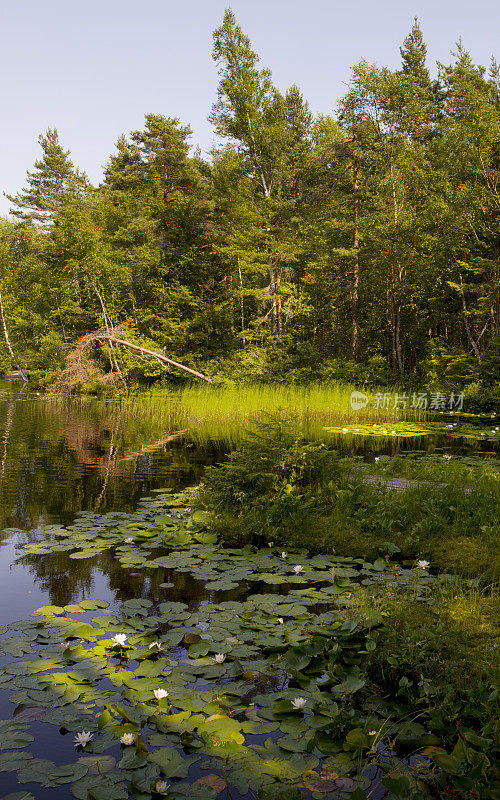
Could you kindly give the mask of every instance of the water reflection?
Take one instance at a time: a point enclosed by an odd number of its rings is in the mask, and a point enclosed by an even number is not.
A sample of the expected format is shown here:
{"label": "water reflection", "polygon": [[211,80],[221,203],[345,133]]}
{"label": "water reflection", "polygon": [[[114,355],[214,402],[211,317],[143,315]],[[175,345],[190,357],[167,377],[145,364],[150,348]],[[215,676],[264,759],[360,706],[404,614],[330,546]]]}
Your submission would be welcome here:
{"label": "water reflection", "polygon": [[0,528],[17,527],[28,529],[36,525],[40,520],[70,522],[79,510],[94,509],[103,512],[112,509],[132,511],[139,498],[153,488],[168,486],[176,490],[198,481],[205,464],[214,462],[221,450],[209,444],[205,447],[186,448],[183,438],[170,438],[168,430],[150,444],[158,449],[145,448],[137,424],[130,424],[121,412],[113,407],[93,407],[61,405],[31,398],[16,400],[16,388],[0,381]]}

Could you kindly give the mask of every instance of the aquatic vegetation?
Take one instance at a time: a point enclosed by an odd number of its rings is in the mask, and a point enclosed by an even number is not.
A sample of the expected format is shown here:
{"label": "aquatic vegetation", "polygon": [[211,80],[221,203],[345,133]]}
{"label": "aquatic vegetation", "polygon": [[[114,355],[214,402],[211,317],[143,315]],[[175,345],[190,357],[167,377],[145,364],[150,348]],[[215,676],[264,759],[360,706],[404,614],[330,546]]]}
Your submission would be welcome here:
{"label": "aquatic vegetation", "polygon": [[93,739],[93,734],[88,731],[83,731],[79,733],[78,732],[74,740],[75,746],[76,748],[80,747],[85,748],[88,743]]}
{"label": "aquatic vegetation", "polygon": [[[103,515],[81,516],[72,530],[51,529],[52,539],[29,547],[57,547],[74,536],[73,551],[91,559],[96,551],[111,547],[127,570],[138,565],[149,573],[165,569],[187,573],[205,582],[208,598],[195,608],[168,600],[155,604],[143,597],[127,600],[111,615],[106,601],[87,599],[65,606],[41,606],[33,617],[0,628],[0,653],[13,659],[0,669],[0,688],[10,691],[16,718],[0,722],[3,743],[12,741],[7,758],[0,755],[0,770],[16,770],[20,783],[37,782],[49,788],[70,783],[74,797],[84,800],[148,799],[154,792],[177,798],[213,798],[226,787],[244,797],[256,793],[267,799],[327,796],[365,799],[378,781],[395,797],[425,797],[451,783],[457,792],[472,785],[483,786],[485,798],[493,779],[494,703],[483,642],[484,663],[476,660],[474,697],[460,688],[472,672],[461,619],[448,622],[453,597],[464,593],[456,581],[414,564],[408,568],[383,557],[373,560],[292,550],[285,560],[279,547],[224,549],[207,529],[210,517],[192,510],[193,490],[177,495],[163,491],[145,499],[135,515]],[[29,720],[57,726],[63,734],[72,731],[87,754],[75,763],[60,765],[32,758]],[[422,625],[411,629],[409,608]],[[132,526],[133,545],[123,543]],[[462,641],[460,659],[456,659],[457,643]],[[114,654],[110,642],[124,650]],[[445,683],[453,675],[456,685]]]}
{"label": "aquatic vegetation", "polygon": [[341,435],[345,438],[354,437],[358,439],[366,438],[370,439],[375,438],[387,441],[395,437],[409,439],[439,435],[443,435],[451,439],[464,439],[470,441],[479,441],[500,442],[500,428],[494,428],[461,422],[450,423],[426,420],[421,422],[401,421],[393,421],[389,427],[383,423],[369,423],[357,420],[348,427],[337,425],[326,426],[325,431],[330,434]]}
{"label": "aquatic vegetation", "polygon": [[293,422],[271,420],[253,425],[224,463],[206,469],[203,484],[196,503],[211,513],[210,526],[227,546],[262,545],[271,540],[279,547],[304,546],[315,552],[332,552],[354,556],[364,553],[371,559],[398,552],[402,561],[428,560],[440,570],[493,578],[498,570],[498,560],[495,556],[500,525],[498,498],[500,489],[500,470],[493,460],[480,464],[473,461],[464,464],[458,459],[444,461],[440,455],[416,458],[379,456],[376,465],[343,457],[323,443],[310,442],[299,434]]}
{"label": "aquatic vegetation", "polygon": [[[77,409],[96,416],[110,419],[110,429],[114,429],[111,420],[119,419],[126,452],[135,451],[137,455],[149,451],[144,442],[161,447],[168,432],[176,432],[199,445],[213,440],[233,447],[239,440],[240,435],[250,421],[264,418],[268,415],[278,415],[284,418],[295,417],[303,432],[314,439],[323,440],[326,426],[336,426],[340,430],[347,425],[368,430],[372,423],[390,422],[392,431],[401,419],[407,420],[411,431],[411,421],[426,420],[426,412],[415,409],[406,411],[374,408],[372,404],[358,411],[351,409],[350,396],[355,387],[348,384],[330,382],[311,384],[307,386],[253,384],[237,387],[190,386],[178,390],[157,389],[130,395],[120,400],[98,400],[86,397],[71,400],[72,414]],[[52,397],[43,399],[44,407],[58,409],[63,401]],[[367,390],[367,396],[373,398],[374,392]]]}

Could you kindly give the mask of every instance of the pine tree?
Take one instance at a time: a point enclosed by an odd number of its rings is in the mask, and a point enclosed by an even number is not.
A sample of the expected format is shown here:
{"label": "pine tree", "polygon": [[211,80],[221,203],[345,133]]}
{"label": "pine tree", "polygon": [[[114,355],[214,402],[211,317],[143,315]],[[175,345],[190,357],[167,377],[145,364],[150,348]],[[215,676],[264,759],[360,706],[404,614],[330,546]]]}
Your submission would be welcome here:
{"label": "pine tree", "polygon": [[75,169],[69,157],[70,151],[65,151],[60,144],[56,128],[49,128],[44,135],[39,136],[38,141],[43,151],[43,157],[34,163],[34,171],[27,173],[27,187],[14,196],[5,195],[16,207],[10,211],[16,217],[21,220],[29,220],[43,224],[53,222],[70,191],[77,192],[81,190],[86,182],[84,176]]}

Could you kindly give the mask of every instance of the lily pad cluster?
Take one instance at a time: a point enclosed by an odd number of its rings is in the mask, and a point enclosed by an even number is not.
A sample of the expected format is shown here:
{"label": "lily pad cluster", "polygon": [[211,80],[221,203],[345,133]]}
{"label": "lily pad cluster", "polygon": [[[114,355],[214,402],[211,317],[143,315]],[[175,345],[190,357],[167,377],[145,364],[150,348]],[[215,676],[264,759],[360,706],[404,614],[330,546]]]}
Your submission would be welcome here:
{"label": "lily pad cluster", "polygon": [[[105,600],[87,599],[66,606],[41,606],[31,618],[0,627],[0,657],[7,661],[0,670],[0,689],[8,692],[14,707],[13,719],[0,721],[0,771],[16,771],[19,785],[37,783],[54,790],[67,785],[77,800],[149,800],[161,797],[210,799],[227,790],[228,797],[273,800],[331,797],[337,800],[362,800],[377,788],[393,798],[431,796],[437,758],[455,758],[420,720],[421,713],[387,694],[370,679],[367,666],[376,656],[385,628],[376,597],[404,592],[426,603],[435,581],[424,561],[405,569],[381,557],[370,564],[361,558],[281,552],[271,546],[261,550],[221,548],[206,527],[206,515],[190,511],[191,489],[179,496],[164,491],[144,501],[135,515],[82,515],[71,528],[49,528],[49,540],[28,546],[32,553],[66,549],[71,557],[88,558],[112,548],[124,567],[187,573],[205,584],[204,598],[195,609],[182,602],[161,602],[142,597],[126,600],[114,612]],[[40,725],[52,725],[60,731],[62,759],[54,748],[54,761],[35,757],[33,750]],[[68,744],[76,756],[68,762]]]}
{"label": "lily pad cluster", "polygon": [[[81,512],[74,523],[66,528],[60,525],[46,525],[44,531],[47,538],[26,545],[26,550],[31,553],[43,555],[48,553],[67,552],[71,559],[85,559],[97,556],[111,548],[119,547],[118,554],[123,565],[134,566],[134,553],[142,543],[152,549],[160,547],[183,547],[194,543],[209,544],[216,542],[216,537],[205,529],[205,514],[201,511],[190,512],[189,504],[194,488],[175,494],[162,489],[153,496],[142,500],[138,511],[131,514],[116,511],[101,515],[91,511]],[[143,564],[140,559],[137,565]]]}
{"label": "lily pad cluster", "polygon": [[[119,616],[101,612],[109,604],[92,599],[66,607],[41,607],[34,618],[3,629],[2,652],[32,655],[5,665],[0,674],[0,688],[12,692],[10,700],[15,704],[14,720],[2,722],[2,747],[10,749],[0,757],[0,770],[17,770],[19,783],[38,782],[48,788],[70,783],[76,799],[117,800],[131,796],[140,799],[157,795],[155,786],[169,782],[168,797],[214,797],[221,786],[233,787],[241,796],[266,790],[265,797],[298,797],[297,788],[341,798],[351,796],[355,787],[367,789],[371,778],[355,773],[360,755],[370,752],[384,730],[388,704],[366,680],[361,669],[367,654],[376,649],[380,615],[349,612],[348,598],[332,603],[345,589],[332,584],[320,592],[313,589],[292,589],[287,595],[255,594],[245,600],[207,603],[191,614],[185,604],[165,602],[156,607],[147,599],[126,601]],[[78,757],[75,763],[62,765],[33,758],[27,748],[34,739],[27,730],[29,720],[42,720],[76,735]],[[414,733],[427,743],[422,727],[391,724],[391,735]],[[312,576],[318,574],[314,564],[307,567]],[[370,711],[362,710],[370,696]]]}
{"label": "lily pad cluster", "polygon": [[337,435],[388,439],[405,438],[413,438],[437,434],[442,434],[455,439],[481,440],[497,442],[500,440],[500,427],[495,423],[481,425],[459,422],[424,422],[392,421],[380,423],[371,423],[355,421],[347,424],[324,427],[327,432]]}

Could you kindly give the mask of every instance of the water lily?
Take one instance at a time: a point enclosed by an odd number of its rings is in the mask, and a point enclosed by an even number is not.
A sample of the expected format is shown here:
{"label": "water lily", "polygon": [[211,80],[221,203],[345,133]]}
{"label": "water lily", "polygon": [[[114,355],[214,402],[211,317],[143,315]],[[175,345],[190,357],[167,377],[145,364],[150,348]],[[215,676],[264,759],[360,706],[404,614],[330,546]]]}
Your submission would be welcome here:
{"label": "water lily", "polygon": [[80,747],[85,748],[89,741],[93,738],[93,734],[87,731],[83,731],[75,735],[74,742],[74,747]]}
{"label": "water lily", "polygon": [[214,656],[214,661],[219,664],[222,664],[225,660],[226,656],[224,654],[220,653],[219,653]]}
{"label": "water lily", "polygon": [[112,641],[114,642],[116,646],[119,646],[120,650],[120,664],[122,661],[123,656],[122,649],[125,645],[127,638],[125,634],[116,634],[116,635],[112,637]]}
{"label": "water lily", "polygon": [[286,551],[283,551],[281,554],[282,559],[286,559],[288,554],[287,553]]}
{"label": "water lily", "polygon": [[425,570],[429,568],[430,566],[430,562],[425,560],[417,560],[416,566],[420,569]]}
{"label": "water lily", "polygon": [[376,462],[374,463],[378,463],[380,459],[380,457],[376,456],[378,457],[375,457],[374,461]]}
{"label": "water lily", "polygon": [[128,544],[132,544],[134,541],[135,540],[131,537],[129,537],[124,540],[124,543]]}
{"label": "water lily", "polygon": [[278,625],[279,624],[281,625],[284,624],[284,619],[280,617],[281,618],[277,618]]}
{"label": "water lily", "polygon": [[302,565],[295,565],[293,569],[296,574],[299,574],[303,572],[304,568]]}
{"label": "water lily", "polygon": [[307,702],[305,698],[299,697],[295,697],[291,702],[292,705],[295,710],[303,710],[305,707]]}
{"label": "water lily", "polygon": [[157,782],[155,785],[154,791],[158,794],[166,794],[168,791],[170,787],[170,783],[162,780]]}
{"label": "water lily", "polygon": [[128,746],[133,745],[137,736],[133,733],[125,733],[120,737],[120,741],[122,745]]}
{"label": "water lily", "polygon": [[378,733],[377,732],[376,730],[371,730],[373,731],[369,731],[367,735],[370,736],[374,736]]}
{"label": "water lily", "polygon": [[153,693],[158,702],[158,711],[161,716],[161,700],[168,697],[169,695],[168,691],[167,691],[163,689],[159,688],[154,690],[153,689]]}
{"label": "water lily", "polygon": [[160,642],[156,641],[154,641],[148,645],[150,650],[156,647],[158,650],[159,651],[163,649],[163,648]]}
{"label": "water lily", "polygon": [[345,426],[342,430],[342,431],[344,434],[348,432],[348,428],[345,428]]}

